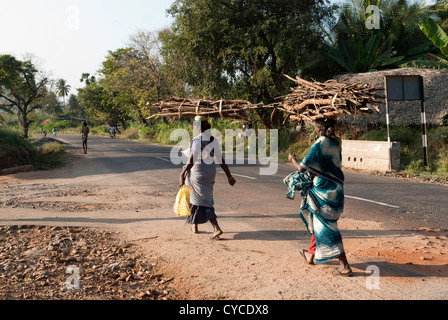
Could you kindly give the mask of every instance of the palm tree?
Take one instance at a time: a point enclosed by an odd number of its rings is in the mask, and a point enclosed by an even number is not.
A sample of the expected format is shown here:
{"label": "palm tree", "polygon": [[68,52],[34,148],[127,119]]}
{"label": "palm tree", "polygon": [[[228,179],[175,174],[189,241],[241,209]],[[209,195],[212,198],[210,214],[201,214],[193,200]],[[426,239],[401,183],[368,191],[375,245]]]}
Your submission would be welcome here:
{"label": "palm tree", "polygon": [[438,22],[442,29],[446,32],[448,32],[448,1],[446,0],[437,0],[434,6],[435,11],[438,17]]}
{"label": "palm tree", "polygon": [[63,97],[64,104],[64,108],[66,104],[65,102],[65,98],[68,94],[70,92],[71,86],[67,84],[66,80],[62,79],[58,80],[57,84],[56,84],[58,96]]}
{"label": "palm tree", "polygon": [[441,55],[439,54],[428,54],[424,57],[401,65],[401,67],[414,67],[423,68],[444,69],[448,69],[448,36],[443,30],[432,18],[428,18],[425,22],[420,22],[419,25],[422,31],[440,51]]}
{"label": "palm tree", "polygon": [[[428,6],[421,2],[413,2],[409,0],[351,0],[351,2],[339,6],[337,22],[327,34],[328,43],[326,46],[329,57],[341,67],[343,72],[365,72],[383,69],[397,68],[399,64],[418,58],[431,50],[431,42],[421,33],[418,23],[426,19],[433,11],[432,6]],[[379,29],[371,29],[366,27],[366,20],[370,17],[367,8],[372,5],[376,6],[379,10],[380,18]]]}

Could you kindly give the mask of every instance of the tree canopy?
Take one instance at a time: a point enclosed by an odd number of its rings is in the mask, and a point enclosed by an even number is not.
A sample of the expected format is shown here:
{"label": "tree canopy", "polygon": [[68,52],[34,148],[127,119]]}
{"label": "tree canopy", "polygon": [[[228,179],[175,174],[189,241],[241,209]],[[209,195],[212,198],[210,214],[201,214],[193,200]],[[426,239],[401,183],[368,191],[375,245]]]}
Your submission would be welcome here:
{"label": "tree canopy", "polygon": [[125,126],[126,119],[135,119],[142,124],[146,124],[149,115],[148,103],[154,103],[165,97],[167,89],[161,70],[161,64],[156,47],[157,38],[152,33],[140,31],[130,37],[129,44],[125,47],[109,52],[102,64],[98,79],[85,72],[80,80],[86,83],[86,87],[79,90],[80,103],[94,120],[107,122],[111,124],[121,124]]}
{"label": "tree canopy", "polygon": [[5,101],[4,106],[17,111],[18,120],[23,129],[25,138],[28,136],[28,129],[31,122],[28,117],[30,113],[37,109],[43,108],[48,104],[49,94],[50,90],[46,87],[50,80],[39,71],[31,61],[21,61],[10,55],[0,55],[0,97]]}
{"label": "tree canopy", "polygon": [[171,30],[161,33],[162,53],[167,65],[173,67],[168,71],[184,81],[192,95],[247,99],[256,102],[272,102],[275,97],[287,92],[289,85],[283,74],[297,74],[308,62],[309,58],[318,47],[321,36],[318,26],[321,19],[330,14],[327,1],[293,0],[289,1],[201,0],[176,0],[168,11],[174,19]]}

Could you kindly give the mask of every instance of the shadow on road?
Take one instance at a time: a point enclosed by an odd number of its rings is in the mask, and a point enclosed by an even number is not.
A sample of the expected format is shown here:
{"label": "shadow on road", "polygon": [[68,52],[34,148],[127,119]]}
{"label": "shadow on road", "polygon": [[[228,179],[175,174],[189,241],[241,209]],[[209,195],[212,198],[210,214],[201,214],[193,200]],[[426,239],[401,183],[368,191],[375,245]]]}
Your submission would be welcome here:
{"label": "shadow on road", "polygon": [[[403,264],[377,260],[378,261],[373,260],[363,263],[352,263],[351,266],[356,269],[367,270],[368,267],[373,266],[378,267],[380,277],[388,277],[411,278],[422,278],[433,277],[444,278],[448,277],[448,265],[423,265],[408,263]],[[355,274],[364,276],[369,275],[368,273]]]}

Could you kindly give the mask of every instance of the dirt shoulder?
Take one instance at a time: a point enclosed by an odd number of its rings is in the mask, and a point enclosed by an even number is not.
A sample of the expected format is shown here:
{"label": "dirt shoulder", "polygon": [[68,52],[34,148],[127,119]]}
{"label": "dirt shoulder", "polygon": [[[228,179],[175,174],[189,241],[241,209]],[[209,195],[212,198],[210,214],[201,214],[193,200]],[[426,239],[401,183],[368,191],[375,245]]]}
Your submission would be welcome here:
{"label": "dirt shoulder", "polygon": [[175,294],[167,284],[173,279],[167,278],[157,272],[157,263],[147,259],[135,243],[129,243],[119,238],[115,232],[88,228],[36,226],[21,225],[0,227],[0,294],[0,300],[126,300],[130,299],[139,300],[161,300],[176,299]]}
{"label": "dirt shoulder", "polygon": [[[298,216],[246,215],[238,209],[238,202],[225,202],[224,183],[217,181],[216,191],[220,225],[225,232],[222,241],[209,240],[213,228],[209,225],[200,226],[200,234],[193,234],[183,220],[174,217],[172,206],[175,190],[155,184],[135,184],[121,178],[120,174],[109,177],[80,174],[85,168],[82,157],[75,156],[75,160],[66,167],[48,172],[32,172],[0,177],[1,239],[0,253],[12,259],[0,266],[0,281],[11,281],[10,275],[15,274],[21,285],[15,294],[11,288],[3,290],[1,299],[12,295],[19,299],[36,299],[36,287],[38,283],[54,289],[54,294],[41,297],[52,299],[137,299],[141,298],[192,299],[294,300],[301,299],[448,299],[448,230],[434,229],[396,230],[377,222],[342,218],[340,224],[348,257],[355,275],[349,278],[334,277],[331,272],[338,264],[334,261],[316,266],[309,266],[302,261],[299,250],[306,247],[309,241],[309,236]],[[81,270],[80,280],[86,290],[64,295],[61,289],[67,276],[66,271],[69,257],[76,258],[69,262]],[[70,233],[70,229],[63,229],[64,234],[71,239],[72,250],[51,251],[52,241],[61,237],[54,227],[81,228],[81,233]],[[16,243],[18,229],[31,238]],[[12,273],[12,264],[23,264],[19,273]],[[16,225],[35,225],[43,227],[19,229]],[[88,246],[91,241],[107,248],[98,252],[97,245]],[[102,234],[114,235],[103,243]],[[132,244],[120,252],[120,244]],[[95,284],[90,284],[89,277],[95,278]],[[31,254],[24,258],[25,251]],[[91,261],[87,257],[100,259]],[[142,269],[135,269],[138,263]]]}

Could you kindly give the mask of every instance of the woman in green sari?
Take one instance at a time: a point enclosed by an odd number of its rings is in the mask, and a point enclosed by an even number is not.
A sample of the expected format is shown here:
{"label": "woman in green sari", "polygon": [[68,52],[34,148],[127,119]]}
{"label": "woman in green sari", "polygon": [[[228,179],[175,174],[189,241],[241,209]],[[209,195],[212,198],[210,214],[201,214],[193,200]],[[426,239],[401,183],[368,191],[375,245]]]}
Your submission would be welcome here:
{"label": "woman in green sari", "polygon": [[285,180],[289,189],[288,198],[293,199],[296,190],[300,190],[303,197],[300,213],[301,217],[312,236],[310,248],[300,252],[308,264],[323,263],[336,258],[340,260],[342,268],[334,270],[338,275],[349,276],[353,273],[347,260],[337,222],[344,209],[344,175],[341,169],[341,142],[335,137],[334,130],[335,121],[331,119],[315,122],[316,131],[319,137],[304,159],[299,163],[296,159],[294,154],[290,154],[290,161],[298,171],[289,175]]}

